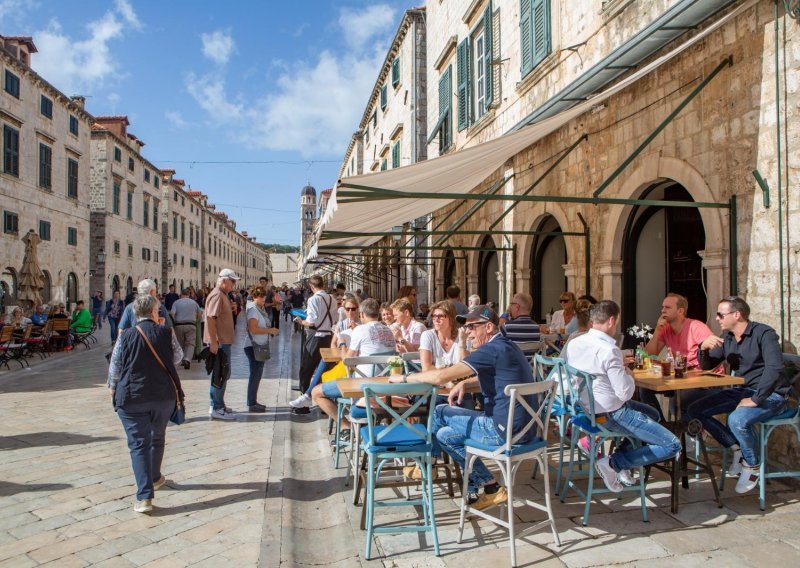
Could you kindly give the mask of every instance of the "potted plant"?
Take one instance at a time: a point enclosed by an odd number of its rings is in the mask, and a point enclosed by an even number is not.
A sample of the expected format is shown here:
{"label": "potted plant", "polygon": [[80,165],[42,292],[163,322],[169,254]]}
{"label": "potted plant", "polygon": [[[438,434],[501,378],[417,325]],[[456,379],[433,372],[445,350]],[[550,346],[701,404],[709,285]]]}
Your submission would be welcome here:
{"label": "potted plant", "polygon": [[390,369],[390,374],[394,375],[398,374],[402,374],[404,367],[403,359],[399,356],[393,356],[387,360],[387,364]]}

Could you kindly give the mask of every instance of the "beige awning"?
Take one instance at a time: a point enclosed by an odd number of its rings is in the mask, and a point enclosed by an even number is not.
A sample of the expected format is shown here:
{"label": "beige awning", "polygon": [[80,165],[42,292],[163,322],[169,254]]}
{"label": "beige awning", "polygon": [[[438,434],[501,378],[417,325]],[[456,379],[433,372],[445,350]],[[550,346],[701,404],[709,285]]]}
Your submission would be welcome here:
{"label": "beige awning", "polygon": [[[395,169],[341,179],[334,189],[318,226],[315,243],[309,251],[308,258],[318,257],[317,245],[350,247],[368,247],[381,239],[375,236],[351,236],[320,241],[321,232],[372,233],[384,231],[389,235],[393,227],[434,212],[454,200],[448,195],[470,192],[497,171],[506,161],[592,108],[627,88],[677,55],[699,42],[736,16],[753,6],[758,0],[750,0],[681,45],[655,60],[608,89],[556,115],[496,139],[435,158]],[[338,190],[349,186],[362,186],[410,192],[441,194],[441,199],[432,198],[418,199],[409,198],[351,203],[340,203],[337,198]]]}

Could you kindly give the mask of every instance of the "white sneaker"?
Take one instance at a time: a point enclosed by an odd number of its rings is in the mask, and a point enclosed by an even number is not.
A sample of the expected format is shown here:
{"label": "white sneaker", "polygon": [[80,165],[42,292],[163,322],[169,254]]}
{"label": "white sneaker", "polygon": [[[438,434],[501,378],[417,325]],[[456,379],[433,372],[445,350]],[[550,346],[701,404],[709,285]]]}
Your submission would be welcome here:
{"label": "white sneaker", "polygon": [[152,499],[146,499],[141,501],[137,501],[134,507],[134,511],[138,513],[142,513],[147,514],[151,513],[153,509],[152,503]]}
{"label": "white sneaker", "polygon": [[623,490],[623,486],[620,481],[618,473],[610,466],[609,457],[606,456],[596,461],[595,464],[596,471],[600,474],[607,488],[611,491],[615,493],[621,492]]}
{"label": "white sneaker", "polygon": [[211,419],[224,420],[236,420],[236,414],[228,411],[227,409],[219,409],[217,410],[212,410],[209,415]]}
{"label": "white sneaker", "polygon": [[742,471],[742,453],[740,449],[738,449],[733,452],[731,464],[728,470],[728,476],[739,476]]}
{"label": "white sneaker", "polygon": [[624,486],[631,487],[637,484],[637,482],[633,476],[633,471],[629,469],[622,469],[618,474],[618,479]]}
{"label": "white sneaker", "polygon": [[735,491],[740,494],[746,493],[748,492],[757,486],[759,479],[759,467],[753,468],[745,464],[741,467],[741,472],[739,478],[735,487]]}
{"label": "white sneaker", "polygon": [[294,400],[289,402],[290,406],[294,408],[307,408],[311,407],[312,403],[311,397],[305,393],[300,396]]}

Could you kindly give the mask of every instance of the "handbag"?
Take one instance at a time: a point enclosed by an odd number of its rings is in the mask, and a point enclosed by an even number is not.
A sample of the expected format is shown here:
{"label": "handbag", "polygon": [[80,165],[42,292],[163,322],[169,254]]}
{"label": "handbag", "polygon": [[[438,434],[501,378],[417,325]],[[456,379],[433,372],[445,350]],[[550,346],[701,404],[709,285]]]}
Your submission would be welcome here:
{"label": "handbag", "polygon": [[[270,347],[269,340],[263,344],[256,343],[248,328],[247,331],[252,346],[254,359],[259,362],[264,362],[270,359],[271,357]],[[264,314],[261,314],[261,310],[258,310],[260,314],[264,317]]]}
{"label": "handbag", "polygon": [[136,328],[149,348],[154,357],[165,372],[169,375],[176,393],[176,405],[169,420],[177,425],[183,424],[186,419],[186,410],[184,402],[180,396],[179,380],[171,374],[155,350],[147,337],[138,324]]}

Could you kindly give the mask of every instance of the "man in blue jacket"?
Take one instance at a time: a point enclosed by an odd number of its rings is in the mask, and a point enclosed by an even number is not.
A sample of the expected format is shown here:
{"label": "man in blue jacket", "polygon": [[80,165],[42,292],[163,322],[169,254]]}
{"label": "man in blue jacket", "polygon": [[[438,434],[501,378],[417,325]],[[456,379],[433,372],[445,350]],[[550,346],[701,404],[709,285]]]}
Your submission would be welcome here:
{"label": "man in blue jacket", "polygon": [[[746,384],[711,394],[694,402],[688,409],[689,419],[699,419],[706,430],[722,445],[733,450],[732,464],[729,473],[740,476],[736,486],[737,493],[747,493],[758,484],[759,464],[758,442],[753,424],[777,415],[785,410],[791,386],[783,375],[783,359],[778,337],[774,329],[765,324],[749,321],[750,307],[741,297],[727,297],[719,303],[716,317],[722,331],[722,337],[711,335],[702,342],[698,350],[698,361],[702,370],[712,369],[726,361],[732,374],[743,377]],[[728,413],[726,426],[713,416]]]}

